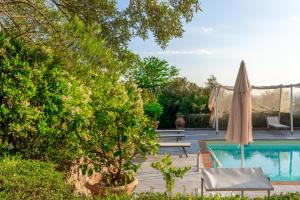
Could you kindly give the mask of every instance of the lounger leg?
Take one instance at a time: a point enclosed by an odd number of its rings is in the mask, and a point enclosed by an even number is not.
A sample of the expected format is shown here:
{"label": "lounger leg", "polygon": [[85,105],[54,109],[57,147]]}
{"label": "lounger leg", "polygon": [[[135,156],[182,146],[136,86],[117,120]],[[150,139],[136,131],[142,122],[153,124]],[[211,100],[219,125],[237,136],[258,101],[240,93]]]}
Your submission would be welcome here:
{"label": "lounger leg", "polygon": [[199,164],[200,160],[200,151],[197,155],[197,169],[199,173],[200,169],[199,171],[200,166],[200,162]]}
{"label": "lounger leg", "polygon": [[188,157],[185,147],[181,147],[183,148],[184,155],[185,153],[186,159]]}
{"label": "lounger leg", "polygon": [[[268,196],[268,200],[270,197],[270,190],[267,190]],[[267,177],[268,180],[271,181],[270,177]]]}
{"label": "lounger leg", "polygon": [[203,196],[204,184],[204,178],[201,178],[201,196]]}

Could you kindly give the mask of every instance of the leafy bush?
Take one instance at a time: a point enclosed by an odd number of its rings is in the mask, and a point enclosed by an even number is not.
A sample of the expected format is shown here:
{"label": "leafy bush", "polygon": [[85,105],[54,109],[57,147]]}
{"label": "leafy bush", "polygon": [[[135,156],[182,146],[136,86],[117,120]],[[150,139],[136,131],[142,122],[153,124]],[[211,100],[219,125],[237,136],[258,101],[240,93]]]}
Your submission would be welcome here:
{"label": "leafy bush", "polygon": [[55,171],[55,167],[54,164],[31,160],[22,160],[16,157],[4,157],[0,162],[0,198],[3,199],[67,199],[71,199],[72,195],[71,189],[66,182],[63,175],[59,172]]}
{"label": "leafy bush", "polygon": [[187,115],[185,119],[186,119],[185,127],[188,128],[209,128],[210,126],[210,114],[190,114],[188,115]]}
{"label": "leafy bush", "polygon": [[59,61],[41,49],[25,47],[21,41],[8,38],[0,34],[0,127],[1,153],[18,153],[27,158],[41,159],[46,160],[65,161],[72,160],[79,152],[80,143],[77,136],[85,133],[88,123],[88,119],[91,114],[88,104],[89,98],[87,94],[88,90],[63,69]]}
{"label": "leafy bush", "polygon": [[151,102],[153,103],[148,103],[144,105],[144,111],[147,116],[152,120],[154,121],[158,121],[163,112],[163,107],[157,102]]}
{"label": "leafy bush", "polygon": [[[156,135],[150,123],[144,114],[143,109],[143,103],[139,91],[134,84],[119,82],[114,82],[110,81],[110,77],[103,76],[99,74],[95,74],[91,88],[92,93],[91,97],[92,101],[93,115],[89,129],[89,134],[86,138],[82,138],[84,141],[84,147],[86,155],[93,160],[93,169],[90,168],[86,171],[92,173],[92,170],[101,172],[103,177],[102,185],[111,186],[124,185],[133,181],[135,172],[137,171],[139,165],[132,162],[133,158],[138,154],[143,157],[149,153],[156,151],[158,147],[156,143]],[[104,80],[106,84],[102,84]]]}

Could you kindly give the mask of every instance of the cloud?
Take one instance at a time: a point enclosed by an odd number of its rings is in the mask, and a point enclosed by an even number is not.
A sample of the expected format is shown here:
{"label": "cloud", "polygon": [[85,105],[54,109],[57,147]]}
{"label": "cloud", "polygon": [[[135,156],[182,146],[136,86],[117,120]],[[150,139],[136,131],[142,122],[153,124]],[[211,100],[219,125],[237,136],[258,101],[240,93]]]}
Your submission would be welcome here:
{"label": "cloud", "polygon": [[199,29],[203,32],[206,33],[213,32],[215,29],[211,27],[205,27],[203,26]]}
{"label": "cloud", "polygon": [[193,50],[167,50],[163,51],[149,52],[143,52],[147,54],[151,54],[168,55],[210,55],[215,53],[211,51],[206,49],[195,49]]}

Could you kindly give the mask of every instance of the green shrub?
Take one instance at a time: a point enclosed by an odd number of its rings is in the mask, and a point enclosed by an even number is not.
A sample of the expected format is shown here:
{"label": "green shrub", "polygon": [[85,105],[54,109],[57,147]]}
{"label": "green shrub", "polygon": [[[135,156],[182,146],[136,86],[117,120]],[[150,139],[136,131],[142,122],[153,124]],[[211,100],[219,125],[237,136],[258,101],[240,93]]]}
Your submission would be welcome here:
{"label": "green shrub", "polygon": [[27,158],[60,161],[65,161],[72,160],[79,152],[80,143],[78,139],[78,135],[84,135],[87,127],[90,114],[88,90],[83,86],[64,70],[58,59],[41,49],[26,47],[23,43],[0,34],[0,140],[1,153],[5,152],[12,154],[17,153]]}
{"label": "green shrub", "polygon": [[88,173],[92,173],[92,170],[99,171],[103,174],[102,184],[109,186],[124,185],[133,181],[135,172],[138,170],[139,164],[134,163],[133,159],[138,154],[144,157],[151,152],[153,153],[158,149],[156,134],[149,121],[144,114],[143,107],[143,103],[138,89],[134,84],[119,82],[120,81],[113,82],[107,77],[95,74],[93,79],[95,82],[91,83],[93,116],[89,129],[89,134],[84,143],[84,147],[86,155],[93,160],[93,169],[87,169],[86,165],[82,165]]}
{"label": "green shrub", "polygon": [[201,114],[190,114],[185,117],[186,122],[185,125],[186,128],[209,128],[210,126],[210,114],[203,114],[199,113]]}
{"label": "green shrub", "polygon": [[70,187],[67,184],[62,173],[55,171],[55,167],[54,164],[31,160],[22,160],[16,157],[4,157],[0,162],[0,199],[66,199],[71,199],[72,195]]}
{"label": "green shrub", "polygon": [[144,111],[147,116],[152,120],[155,121],[159,120],[159,119],[163,112],[163,107],[157,102],[151,102],[153,103],[148,103],[144,105]]}

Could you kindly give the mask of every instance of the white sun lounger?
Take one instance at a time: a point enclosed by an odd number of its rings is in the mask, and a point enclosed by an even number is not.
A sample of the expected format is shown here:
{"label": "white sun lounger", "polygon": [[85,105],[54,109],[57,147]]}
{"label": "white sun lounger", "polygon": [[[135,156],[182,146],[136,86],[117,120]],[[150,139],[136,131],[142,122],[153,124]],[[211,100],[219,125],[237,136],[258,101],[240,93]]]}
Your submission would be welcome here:
{"label": "white sun lounger", "polygon": [[275,128],[276,130],[276,134],[277,132],[277,130],[280,129],[285,129],[287,134],[287,129],[290,127],[282,124],[280,124],[279,117],[275,116],[276,117],[267,117],[267,127],[269,128],[270,126]]}
{"label": "white sun lounger", "polygon": [[203,177],[201,180],[201,194],[203,196],[204,186],[206,191],[241,191],[242,195],[244,191],[268,191],[268,198],[270,195],[270,191],[274,189],[270,181],[264,174],[262,168],[207,168],[202,170]]}

